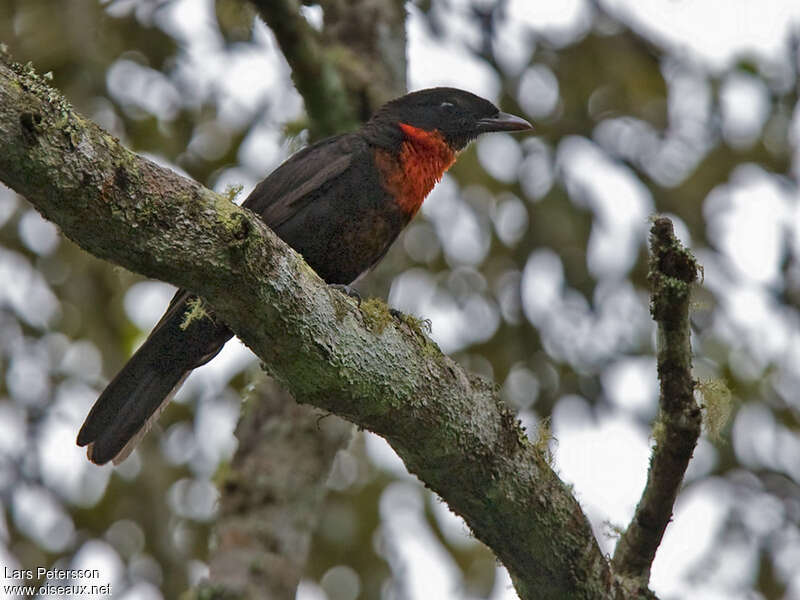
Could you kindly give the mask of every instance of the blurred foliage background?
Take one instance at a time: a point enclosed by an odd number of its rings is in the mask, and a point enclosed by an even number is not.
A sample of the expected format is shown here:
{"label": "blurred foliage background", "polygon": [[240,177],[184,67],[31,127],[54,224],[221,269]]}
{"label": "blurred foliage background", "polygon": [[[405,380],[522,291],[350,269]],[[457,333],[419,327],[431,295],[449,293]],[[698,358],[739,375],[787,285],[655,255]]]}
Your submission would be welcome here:
{"label": "blurred foliage background", "polygon": [[[693,316],[696,374],[707,383],[706,404],[731,416],[719,435],[702,438],[653,574],[653,588],[665,598],[800,598],[800,400],[800,221],[798,213],[798,22],[787,11],[770,52],[741,49],[722,58],[703,57],[648,25],[624,2],[570,2],[547,10],[508,0],[425,0],[409,6],[409,81],[412,88],[441,82],[473,90],[536,123],[531,136],[489,135],[466,151],[380,266],[359,284],[360,291],[432,321],[434,340],[468,368],[494,379],[531,433],[549,420],[558,472],[572,482],[607,552],[613,548],[613,525],[625,526],[640,493],[647,466],[649,428],[657,410],[653,328],[648,315],[645,243],[649,214],[667,213],[706,269]],[[23,199],[0,186],[0,564],[13,568],[97,568],[124,598],[174,598],[204,574],[208,536],[215,509],[214,471],[233,454],[240,394],[260,373],[248,351],[235,342],[213,363],[195,373],[133,457],[119,468],[94,468],[74,445],[74,437],[92,401],[161,314],[172,289],[98,261],[66,240]],[[136,150],[219,191],[238,183],[248,189],[304,142],[302,100],[292,88],[289,69],[269,29],[231,2],[148,0],[7,0],[0,5],[0,37],[18,62],[32,62],[79,110]],[[506,598],[514,593],[492,556],[440,502],[410,477],[381,440],[362,433],[338,457],[300,598]],[[310,23],[321,26],[323,12],[312,4],[302,8]],[[716,22],[692,23],[687,15],[686,28],[708,36]],[[718,390],[721,380],[730,388],[730,398]]]}

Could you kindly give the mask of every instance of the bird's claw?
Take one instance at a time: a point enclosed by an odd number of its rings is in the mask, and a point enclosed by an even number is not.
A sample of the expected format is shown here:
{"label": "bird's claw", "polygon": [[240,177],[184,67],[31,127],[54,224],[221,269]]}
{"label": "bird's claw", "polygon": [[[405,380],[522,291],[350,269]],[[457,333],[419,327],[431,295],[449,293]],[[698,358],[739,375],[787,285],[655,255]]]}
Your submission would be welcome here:
{"label": "bird's claw", "polygon": [[432,333],[432,321],[429,319],[425,319],[414,316],[415,315],[406,314],[394,308],[389,308],[388,310],[391,316],[395,318],[402,323],[405,323],[413,327],[417,327],[429,335]]}

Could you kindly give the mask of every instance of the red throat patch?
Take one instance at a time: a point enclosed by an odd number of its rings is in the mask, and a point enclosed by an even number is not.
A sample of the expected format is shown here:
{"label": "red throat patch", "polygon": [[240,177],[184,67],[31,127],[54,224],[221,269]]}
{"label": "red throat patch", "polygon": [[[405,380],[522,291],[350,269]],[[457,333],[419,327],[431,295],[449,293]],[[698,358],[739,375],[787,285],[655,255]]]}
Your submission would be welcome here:
{"label": "red throat patch", "polygon": [[450,166],[455,162],[456,154],[446,142],[440,132],[423,130],[401,122],[400,127],[406,136],[396,158],[386,151],[379,151],[376,155],[376,165],[382,174],[385,188],[392,193],[401,209],[411,218],[416,214],[428,194]]}

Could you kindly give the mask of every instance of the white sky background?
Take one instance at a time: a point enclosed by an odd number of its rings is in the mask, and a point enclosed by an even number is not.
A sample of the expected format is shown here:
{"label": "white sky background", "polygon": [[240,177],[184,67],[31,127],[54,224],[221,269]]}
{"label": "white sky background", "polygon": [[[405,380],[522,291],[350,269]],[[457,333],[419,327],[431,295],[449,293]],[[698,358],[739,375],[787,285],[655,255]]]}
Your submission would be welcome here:
{"label": "white sky background", "polygon": [[[573,484],[606,552],[614,549],[602,523],[627,524],[643,486],[649,455],[648,435],[635,422],[634,416],[651,414],[655,405],[655,365],[649,360],[619,361],[604,377],[603,383],[615,409],[595,418],[582,398],[563,398],[553,417],[556,465],[563,479]],[[185,57],[178,67],[195,84],[197,96],[217,92],[223,99],[222,119],[234,121],[258,109],[265,93],[288,90],[246,138],[240,156],[241,166],[225,172],[215,186],[222,191],[228,183],[257,182],[254,173],[267,173],[290,152],[276,132],[301,109],[300,99],[290,87],[288,70],[267,30],[257,27],[256,44],[247,54],[225,58],[209,22],[210,1],[182,0],[162,25],[185,43]],[[800,1],[787,0],[609,0],[603,3],[615,14],[625,14],[678,52],[712,70],[721,70],[742,53],[753,53],[780,66],[790,25],[800,20]],[[797,202],[757,173],[731,182],[733,193],[725,200],[738,209],[715,218],[712,201],[707,220],[741,239],[747,230],[747,249],[730,249],[743,284],[729,309],[733,319],[779,320],[769,326],[772,331],[787,330],[776,316],[771,316],[763,288],[776,277],[776,229],[784,220],[797,219]],[[682,496],[653,567],[652,588],[664,598],[735,599],[730,588],[753,571],[753,547],[733,545],[723,551],[727,567],[709,581],[689,581],[688,574],[712,541],[726,505],[712,479]],[[463,598],[455,570],[421,519],[422,491],[382,439],[371,436],[368,441],[369,456],[404,479],[387,490],[381,505],[384,527],[391,540],[390,563],[404,574],[412,600]],[[408,32],[409,84],[412,89],[437,85],[461,86],[494,100],[500,88],[496,73],[468,56],[462,43],[472,37],[464,0],[453,0],[454,14],[447,19],[445,40],[431,39],[411,7]],[[609,230],[593,232],[593,272],[613,276],[619,265],[602,257],[610,239],[628,245],[639,243],[636,228],[652,210],[652,198],[628,172],[610,167],[589,141],[573,141],[563,168],[576,168],[598,192],[589,201],[597,221],[607,212],[602,189],[610,188],[629,205],[632,223],[608,222]],[[58,415],[45,425],[53,431],[43,438],[56,441],[40,449],[44,480],[63,495],[88,502],[104,489],[110,470],[88,467],[82,451],[73,446],[74,434],[95,396],[85,384],[64,391],[73,401],[57,400]],[[517,73],[528,63],[530,49],[514,40],[528,27],[559,39],[587,26],[584,0],[549,2],[509,1],[510,26],[499,54],[504,71]],[[454,350],[476,340],[458,336],[467,328],[472,336],[489,337],[500,319],[476,298],[467,311],[434,302],[433,297],[419,300],[414,311],[434,320],[434,333],[445,350]],[[201,402],[197,428],[219,437],[216,444],[203,444],[215,455],[193,457],[193,471],[202,475],[223,455],[229,455],[236,416],[235,401],[228,404]],[[230,343],[216,360],[186,383],[213,396],[252,355],[239,344]],[[157,320],[171,294],[169,286],[147,282],[132,287],[125,305],[133,321],[146,331]],[[763,111],[763,93],[754,82],[734,81],[730,112],[733,135],[748,135],[753,117]],[[563,301],[557,257],[541,253],[526,265],[523,281],[536,282],[539,298],[545,289],[554,303]],[[36,253],[47,254],[58,244],[54,229],[33,214],[23,220],[22,238]],[[513,166],[493,164],[494,149],[508,143],[499,135],[478,153],[487,170],[501,181],[516,170],[522,157],[499,151]],[[76,346],[65,369],[90,380],[99,376],[99,357]],[[425,206],[425,213],[436,226],[437,214],[458,192],[447,178]],[[689,479],[703,476],[714,462],[714,449],[702,440],[689,471]],[[453,538],[472,544],[462,524],[445,510],[436,516]],[[168,81],[158,81],[160,101],[153,110],[168,110],[175,93]],[[326,598],[324,590],[307,582],[297,592],[300,600]],[[736,190],[743,188],[775,207],[769,212],[737,196]],[[505,575],[496,584],[492,600],[516,597]],[[553,320],[544,307],[527,303],[526,314],[533,322]],[[444,240],[473,252],[477,263],[485,249],[473,240]],[[25,268],[0,260],[0,279],[14,279]],[[0,298],[25,311],[23,298],[12,298],[14,287],[0,285]],[[764,354],[782,353],[791,341],[766,338]],[[14,414],[0,419],[0,449],[7,434],[14,435]],[[82,556],[109,562],[108,551],[94,544]],[[467,212],[459,214],[460,229],[482,234]],[[193,151],[214,153],[213,139],[197,139]],[[153,588],[127,594],[126,599],[159,597]],[[135,456],[120,470],[122,475],[135,473],[141,466]],[[55,523],[62,517],[44,501],[42,510]],[[742,419],[767,419],[755,406]],[[403,282],[391,292],[403,309]],[[706,282],[713,290],[715,275],[706,262]],[[466,328],[480,314],[486,326]],[[147,97],[129,89],[132,104]],[[178,438],[183,432],[173,431],[164,438],[168,451],[171,437]],[[507,203],[509,214],[517,215],[514,198]],[[800,598],[800,575],[795,575],[793,586]],[[41,291],[43,303],[57,302]],[[5,200],[0,192],[0,225]],[[66,344],[66,340],[50,339],[49,344]],[[187,459],[170,455],[177,463]],[[67,540],[74,532],[62,531]]]}

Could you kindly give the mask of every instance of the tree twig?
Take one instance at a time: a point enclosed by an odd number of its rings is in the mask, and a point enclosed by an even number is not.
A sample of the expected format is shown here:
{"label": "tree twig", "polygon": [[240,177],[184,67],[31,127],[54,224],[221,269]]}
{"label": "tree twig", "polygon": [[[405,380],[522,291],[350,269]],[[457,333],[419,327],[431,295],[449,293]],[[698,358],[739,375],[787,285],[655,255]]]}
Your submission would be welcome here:
{"label": "tree twig", "polygon": [[657,362],[660,385],[660,413],[653,430],[655,441],[647,482],[631,523],[619,541],[612,562],[612,567],[618,576],[647,584],[653,559],[672,515],[674,503],[701,430],[701,412],[693,396],[692,359],[690,337],[689,305],[692,285],[697,279],[698,266],[693,256],[675,237],[671,221],[663,216],[654,219],[651,229],[649,280],[651,288],[651,313],[658,326]]}

